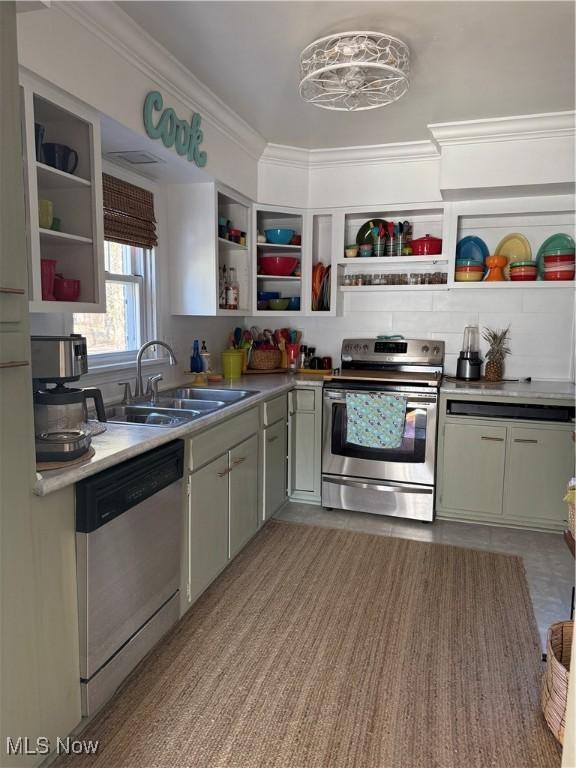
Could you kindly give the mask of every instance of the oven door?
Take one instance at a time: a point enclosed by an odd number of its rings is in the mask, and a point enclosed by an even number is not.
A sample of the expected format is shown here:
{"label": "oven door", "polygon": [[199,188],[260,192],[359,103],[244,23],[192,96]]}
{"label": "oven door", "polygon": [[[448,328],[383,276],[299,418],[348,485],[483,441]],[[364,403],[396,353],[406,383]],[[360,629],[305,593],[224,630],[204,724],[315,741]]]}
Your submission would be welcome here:
{"label": "oven door", "polygon": [[[437,413],[437,393],[392,390],[381,387],[341,389],[326,387],[324,391],[322,474],[430,485],[434,484]],[[404,432],[401,445],[397,448],[366,448],[347,441],[346,392],[377,392],[406,397],[407,402]]]}

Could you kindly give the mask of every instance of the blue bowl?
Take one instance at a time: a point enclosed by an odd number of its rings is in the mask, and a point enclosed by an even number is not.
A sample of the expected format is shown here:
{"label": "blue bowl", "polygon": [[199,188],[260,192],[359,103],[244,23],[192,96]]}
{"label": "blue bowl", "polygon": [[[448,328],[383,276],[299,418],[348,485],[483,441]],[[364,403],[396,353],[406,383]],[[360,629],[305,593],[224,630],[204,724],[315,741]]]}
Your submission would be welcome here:
{"label": "blue bowl", "polygon": [[296,231],[291,229],[279,228],[269,229],[264,231],[268,243],[285,245],[289,244]]}
{"label": "blue bowl", "polygon": [[300,297],[291,297],[287,308],[290,311],[298,311],[300,310],[301,302]]}
{"label": "blue bowl", "polygon": [[280,292],[257,292],[257,301],[267,301],[280,298]]}

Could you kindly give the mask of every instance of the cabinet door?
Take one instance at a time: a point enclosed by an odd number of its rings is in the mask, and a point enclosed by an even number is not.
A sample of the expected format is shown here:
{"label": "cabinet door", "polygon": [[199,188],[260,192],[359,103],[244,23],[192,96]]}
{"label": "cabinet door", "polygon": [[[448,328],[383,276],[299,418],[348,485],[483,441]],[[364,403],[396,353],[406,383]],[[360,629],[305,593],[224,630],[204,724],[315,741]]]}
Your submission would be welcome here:
{"label": "cabinet door", "polygon": [[228,452],[192,474],[190,478],[189,509],[189,569],[190,599],[194,600],[211,582],[226,565],[228,558],[228,502],[229,498],[228,479],[229,475]]}
{"label": "cabinet door", "polygon": [[287,428],[285,420],[281,420],[270,427],[264,430],[264,519],[269,519],[284,502],[286,498],[287,480]]}
{"label": "cabinet door", "polygon": [[510,448],[507,466],[505,504],[505,517],[529,524],[559,529],[564,528],[568,510],[562,500],[567,482],[574,473],[574,447],[572,442],[570,429],[556,429],[513,427],[510,430]]}
{"label": "cabinet door", "polygon": [[229,533],[229,558],[234,557],[258,529],[258,436],[254,435],[230,451],[230,480],[229,484],[230,496]]}
{"label": "cabinet door", "polygon": [[315,489],[315,475],[317,467],[315,438],[317,418],[315,412],[304,412],[296,411],[290,416],[291,470],[291,492],[302,492],[313,493]]}
{"label": "cabinet door", "polygon": [[443,507],[488,515],[500,516],[502,512],[503,483],[506,452],[506,427],[446,423],[444,430],[444,445],[441,502]]}

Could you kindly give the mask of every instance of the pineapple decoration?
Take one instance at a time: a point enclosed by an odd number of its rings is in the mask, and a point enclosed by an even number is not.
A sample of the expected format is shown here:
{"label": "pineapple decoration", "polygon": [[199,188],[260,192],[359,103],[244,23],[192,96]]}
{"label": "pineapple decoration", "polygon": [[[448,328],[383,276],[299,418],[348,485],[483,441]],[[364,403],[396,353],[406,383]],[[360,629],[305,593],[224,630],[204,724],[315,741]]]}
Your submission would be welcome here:
{"label": "pineapple decoration", "polygon": [[507,345],[508,340],[509,328],[499,330],[495,330],[488,328],[483,328],[483,339],[489,344],[489,349],[486,355],[486,362],[484,376],[486,381],[496,382],[502,380],[504,369],[504,360],[506,355],[510,354],[511,350]]}

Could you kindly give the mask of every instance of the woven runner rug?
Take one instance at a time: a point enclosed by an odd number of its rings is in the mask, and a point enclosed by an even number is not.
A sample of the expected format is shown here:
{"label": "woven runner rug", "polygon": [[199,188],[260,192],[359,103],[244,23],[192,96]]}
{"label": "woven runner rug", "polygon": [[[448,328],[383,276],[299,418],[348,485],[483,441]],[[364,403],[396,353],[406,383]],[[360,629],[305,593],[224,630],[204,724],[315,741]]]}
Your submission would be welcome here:
{"label": "woven runner rug", "polygon": [[114,698],[84,731],[81,737],[100,740],[97,755],[60,758],[55,766],[107,768],[546,768],[560,766],[560,750],[540,714],[539,699],[542,669],[538,635],[521,559],[513,556],[353,532],[270,521],[131,676]]}

